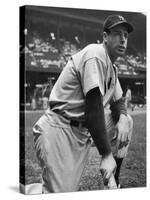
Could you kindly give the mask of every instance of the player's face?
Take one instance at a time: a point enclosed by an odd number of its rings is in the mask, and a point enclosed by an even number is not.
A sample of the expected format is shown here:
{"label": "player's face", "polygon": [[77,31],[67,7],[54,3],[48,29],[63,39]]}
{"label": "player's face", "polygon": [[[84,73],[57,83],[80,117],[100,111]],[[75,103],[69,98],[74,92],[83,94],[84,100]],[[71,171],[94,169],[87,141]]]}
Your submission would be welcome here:
{"label": "player's face", "polygon": [[127,47],[128,37],[128,33],[126,27],[123,26],[123,25],[119,25],[111,29],[109,34],[108,34],[106,38],[107,40],[107,47],[110,54],[110,56],[116,57],[121,56],[123,56],[125,54]]}

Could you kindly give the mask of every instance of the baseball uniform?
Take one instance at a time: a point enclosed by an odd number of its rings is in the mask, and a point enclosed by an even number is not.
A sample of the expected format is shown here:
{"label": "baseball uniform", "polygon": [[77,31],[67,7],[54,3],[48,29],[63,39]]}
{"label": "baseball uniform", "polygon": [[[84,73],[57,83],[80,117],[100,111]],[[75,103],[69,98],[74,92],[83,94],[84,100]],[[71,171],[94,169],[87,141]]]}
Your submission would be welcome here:
{"label": "baseball uniform", "polygon": [[[35,143],[35,148],[37,152],[37,156],[40,162],[42,169],[43,193],[50,192],[70,192],[78,190],[78,186],[83,170],[88,158],[88,154],[92,143],[91,135],[85,125],[85,97],[88,92],[98,86],[103,98],[104,109],[111,101],[117,101],[122,95],[122,90],[117,76],[115,67],[112,64],[109,57],[104,43],[101,44],[93,44],[89,45],[79,52],[71,57],[61,74],[53,88],[49,100],[49,108],[45,113],[37,122],[33,128],[34,139]],[[115,145],[116,147],[115,130],[115,125],[109,113],[106,113],[105,118],[107,132],[111,140],[113,138],[114,154],[116,150]],[[132,122],[128,115],[130,130],[130,136],[132,133]]]}

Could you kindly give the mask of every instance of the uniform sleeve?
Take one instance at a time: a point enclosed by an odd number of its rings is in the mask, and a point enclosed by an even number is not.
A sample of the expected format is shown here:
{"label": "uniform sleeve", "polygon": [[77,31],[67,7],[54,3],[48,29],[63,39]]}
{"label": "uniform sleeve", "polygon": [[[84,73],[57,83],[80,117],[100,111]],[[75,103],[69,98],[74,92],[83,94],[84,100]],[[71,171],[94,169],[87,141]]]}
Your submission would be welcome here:
{"label": "uniform sleeve", "polygon": [[87,93],[91,90],[96,87],[99,87],[100,91],[103,97],[104,93],[104,78],[105,76],[104,71],[104,66],[102,62],[96,58],[92,58],[87,61],[86,62],[82,69],[80,73],[81,77],[81,82],[84,94],[86,96]]}
{"label": "uniform sleeve", "polygon": [[115,89],[113,99],[114,102],[118,100],[122,97],[123,93],[120,83],[118,79],[117,77],[117,79]]}

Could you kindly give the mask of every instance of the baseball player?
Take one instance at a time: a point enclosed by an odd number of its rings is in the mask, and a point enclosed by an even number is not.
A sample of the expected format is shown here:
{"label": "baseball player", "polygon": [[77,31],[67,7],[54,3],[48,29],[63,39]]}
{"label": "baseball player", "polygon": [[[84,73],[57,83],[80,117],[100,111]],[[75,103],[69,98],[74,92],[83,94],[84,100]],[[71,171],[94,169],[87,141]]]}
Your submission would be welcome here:
{"label": "baseball player", "polygon": [[[129,143],[131,139],[133,123],[132,119],[127,113],[122,95],[123,93],[117,76],[117,72],[114,63],[117,57],[124,55],[127,47],[128,37],[129,33],[133,31],[132,25],[128,23],[124,17],[117,15],[111,15],[105,20],[103,28],[103,44],[90,44],[80,51],[71,57],[59,77],[53,88],[49,98],[49,108],[44,114],[36,123],[33,128],[34,139],[36,152],[42,168],[42,173],[43,193],[58,192],[70,192],[77,191],[79,182],[85,165],[87,161],[90,148],[94,140],[94,142],[101,156],[100,170],[102,173],[105,185],[107,184],[114,173],[114,175],[117,185],[119,185],[119,175],[121,166],[123,159],[127,154]],[[106,112],[106,107],[109,103],[111,112]]]}

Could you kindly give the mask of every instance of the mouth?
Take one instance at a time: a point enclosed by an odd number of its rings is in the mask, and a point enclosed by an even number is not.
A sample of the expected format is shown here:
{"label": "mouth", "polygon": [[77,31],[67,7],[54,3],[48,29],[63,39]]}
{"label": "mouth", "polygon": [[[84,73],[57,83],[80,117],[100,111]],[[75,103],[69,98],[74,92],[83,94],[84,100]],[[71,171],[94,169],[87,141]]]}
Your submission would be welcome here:
{"label": "mouth", "polygon": [[126,50],[127,49],[123,46],[119,46],[118,49],[120,52],[125,52]]}

